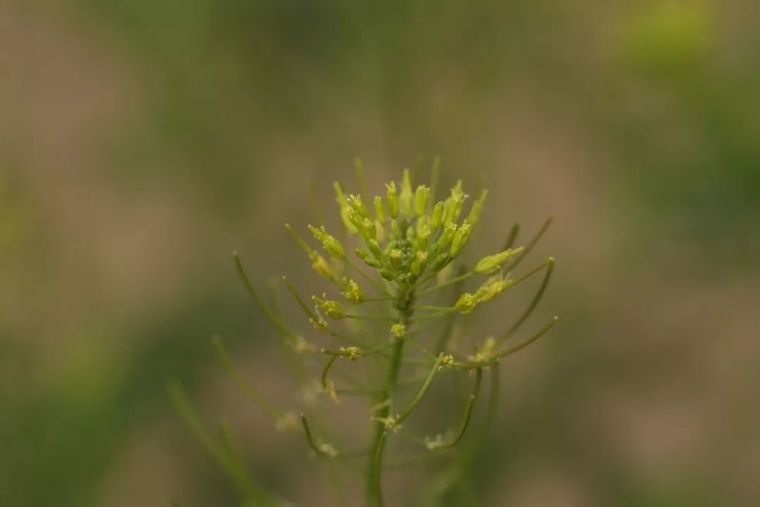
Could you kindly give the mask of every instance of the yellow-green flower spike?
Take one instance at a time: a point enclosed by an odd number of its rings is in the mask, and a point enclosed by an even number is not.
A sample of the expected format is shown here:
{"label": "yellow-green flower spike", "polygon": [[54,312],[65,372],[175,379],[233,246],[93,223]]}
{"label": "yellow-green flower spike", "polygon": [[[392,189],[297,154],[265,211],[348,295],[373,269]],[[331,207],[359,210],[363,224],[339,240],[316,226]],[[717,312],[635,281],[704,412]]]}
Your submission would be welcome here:
{"label": "yellow-green flower spike", "polygon": [[[438,170],[440,160],[436,158],[429,183],[415,181],[422,161],[385,186],[380,196],[369,193],[363,161],[355,159],[358,187],[352,194],[334,182],[336,200],[345,230],[328,232],[329,217],[323,217],[318,208],[309,229],[316,241],[306,241],[287,224],[286,228],[307,255],[316,274],[330,281],[330,297],[320,290],[308,301],[284,278],[286,286],[309,321],[292,330],[288,318],[262,302],[243,269],[237,254],[233,255],[239,278],[256,305],[284,337],[299,383],[311,377],[315,381],[304,389],[301,401],[313,405],[328,398],[338,403],[338,396],[366,396],[372,427],[368,429],[369,443],[338,442],[337,448],[359,448],[368,459],[361,475],[365,478],[365,505],[378,507],[383,505],[383,471],[397,433],[418,410],[427,410],[430,389],[444,369],[451,375],[467,375],[474,380],[471,393],[462,393],[464,413],[460,424],[451,431],[414,440],[437,452],[457,446],[480,413],[477,408],[483,376],[490,374],[495,388],[499,379],[499,363],[544,336],[556,322],[556,317],[528,338],[517,335],[542,298],[555,266],[552,257],[532,269],[523,270],[521,264],[551,224],[551,218],[524,247],[516,247],[518,227],[514,227],[500,250],[460,263],[460,259],[484,216],[489,191],[479,189],[471,204],[461,180],[446,192],[440,192]],[[499,296],[533,276],[544,278],[527,304],[496,338],[487,338],[473,348],[472,333],[458,327],[470,319],[458,319],[457,314],[469,314],[489,303],[501,303]],[[299,419],[312,452],[322,458],[343,457],[313,431],[303,413]],[[293,429],[296,416],[278,411],[272,414],[278,429]],[[496,404],[496,394],[490,397],[484,420],[490,420]],[[429,371],[423,378],[406,376],[421,365]],[[485,435],[476,435],[472,445],[482,445]],[[321,367],[321,376],[312,377],[312,370]],[[466,293],[465,283],[479,284]],[[418,384],[410,394],[407,384]],[[342,374],[331,380],[330,372]]]}

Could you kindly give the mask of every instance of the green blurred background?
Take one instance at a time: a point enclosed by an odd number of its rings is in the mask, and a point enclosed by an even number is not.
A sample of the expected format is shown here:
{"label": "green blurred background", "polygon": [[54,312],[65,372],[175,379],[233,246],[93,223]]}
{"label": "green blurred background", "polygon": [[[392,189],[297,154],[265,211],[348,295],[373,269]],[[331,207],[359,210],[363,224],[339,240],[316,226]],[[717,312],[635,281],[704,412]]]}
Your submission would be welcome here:
{"label": "green blurred background", "polygon": [[[558,312],[563,320],[547,339],[514,358],[506,367],[499,435],[471,475],[478,506],[741,506],[760,505],[759,312],[760,300],[760,34],[755,1],[701,1],[567,2],[284,0],[0,0],[0,506],[236,505],[234,490],[171,409],[163,388],[166,379],[181,379],[207,422],[229,419],[258,478],[303,505],[330,505],[321,471],[308,461],[301,437],[276,434],[224,375],[208,342],[213,333],[224,335],[230,352],[262,389],[285,397],[292,387],[282,380],[272,331],[245,299],[227,255],[240,248],[259,285],[279,273],[309,277],[302,253],[288,241],[282,223],[307,224],[310,181],[324,204],[332,204],[331,181],[352,179],[352,157],[364,156],[373,189],[421,156],[442,155],[446,180],[463,177],[473,190],[484,176],[491,193],[478,246],[493,251],[516,219],[530,232],[551,212],[558,220],[537,254],[558,257],[557,276],[538,318]],[[483,325],[498,332],[497,313]]]}

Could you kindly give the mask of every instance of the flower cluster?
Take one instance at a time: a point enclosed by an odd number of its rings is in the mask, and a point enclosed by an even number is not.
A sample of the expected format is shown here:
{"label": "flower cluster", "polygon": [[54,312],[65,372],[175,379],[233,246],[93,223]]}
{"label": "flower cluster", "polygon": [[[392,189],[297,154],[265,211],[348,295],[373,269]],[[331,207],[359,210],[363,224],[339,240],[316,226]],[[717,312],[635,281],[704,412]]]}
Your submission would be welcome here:
{"label": "flower cluster", "polygon": [[[515,245],[520,227],[514,225],[503,248],[469,265],[463,259],[467,245],[479,224],[488,193],[484,190],[471,200],[459,180],[442,199],[436,201],[437,163],[430,184],[413,185],[412,173],[405,169],[400,182],[386,183],[383,194],[369,198],[361,162],[357,160],[360,192],[347,193],[339,183],[333,184],[343,232],[334,234],[323,224],[307,225],[320,251],[288,224],[286,228],[307,255],[313,270],[330,284],[309,302],[287,278],[282,278],[288,291],[316,331],[327,336],[325,344],[315,345],[292,327],[292,321],[266,304],[253,287],[236,252],[234,258],[238,273],[252,300],[278,331],[293,354],[306,368],[315,367],[316,377],[310,385],[336,404],[343,393],[365,395],[369,401],[367,419],[372,426],[371,440],[365,451],[367,459],[364,471],[367,506],[382,506],[382,473],[388,440],[397,433],[419,443],[427,452],[454,447],[462,440],[474,414],[484,370],[493,372],[491,389],[498,389],[498,363],[546,334],[556,321],[556,317],[526,339],[512,343],[512,339],[534,311],[547,286],[555,264],[551,257],[521,276],[517,269],[551,224],[551,218],[524,247]],[[445,371],[464,372],[461,382],[472,382],[472,393],[465,402],[461,424],[447,435],[414,437],[403,424],[419,407],[437,376]],[[530,303],[502,334],[482,341],[453,340],[456,316],[469,314],[540,272],[544,276]],[[273,419],[278,429],[293,428],[297,419],[293,412],[280,410],[241,378],[218,341],[216,346],[230,374]],[[347,368],[351,362],[368,372],[385,371],[366,386],[344,385],[331,379],[335,367]],[[327,459],[340,458],[341,448],[316,437],[305,414],[299,416],[307,441],[314,454]],[[402,371],[411,373],[416,381],[400,383]],[[469,292],[464,287],[475,278],[482,278]]]}

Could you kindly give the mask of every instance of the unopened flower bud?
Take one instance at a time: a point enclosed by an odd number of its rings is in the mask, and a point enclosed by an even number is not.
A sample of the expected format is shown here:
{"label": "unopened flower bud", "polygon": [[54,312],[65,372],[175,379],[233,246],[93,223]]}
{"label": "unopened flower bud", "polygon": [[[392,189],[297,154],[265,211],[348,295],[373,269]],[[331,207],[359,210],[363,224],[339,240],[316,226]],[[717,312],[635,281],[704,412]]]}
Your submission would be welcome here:
{"label": "unopened flower bud", "polygon": [[368,252],[365,250],[358,248],[355,251],[356,255],[366,264],[371,267],[376,268],[381,267],[381,263]]}
{"label": "unopened flower bud", "polygon": [[462,250],[469,240],[472,230],[472,226],[465,220],[463,224],[458,228],[454,236],[452,241],[450,253],[452,258],[456,258],[460,254]]}
{"label": "unopened flower bud", "polygon": [[485,257],[478,262],[475,268],[475,272],[479,274],[486,274],[494,272],[501,268],[507,261],[522,253],[523,251],[523,247],[519,247],[514,249],[508,249],[499,253]]}
{"label": "unopened flower bud", "polygon": [[430,188],[424,185],[421,185],[417,187],[415,194],[415,211],[418,217],[425,215],[427,209],[427,205],[430,195]]}
{"label": "unopened flower bud", "polygon": [[385,205],[383,199],[379,196],[374,196],[374,203],[376,219],[379,222],[383,224],[385,223],[386,219]]}
{"label": "unopened flower bud", "polygon": [[410,217],[414,214],[413,203],[413,195],[410,172],[408,169],[404,169],[402,182],[400,195],[399,196],[401,212],[405,215]]}
{"label": "unopened flower bud", "polygon": [[387,193],[387,197],[389,212],[391,218],[395,218],[398,214],[399,210],[399,200],[395,181],[392,181],[388,184],[386,184]]}
{"label": "unopened flower bud", "polygon": [[433,208],[431,220],[431,227],[434,231],[441,225],[443,217],[444,207],[444,201],[438,201]]}
{"label": "unopened flower bud", "polygon": [[467,196],[462,190],[462,183],[460,179],[452,189],[450,198],[446,200],[443,219],[444,223],[457,220],[462,211],[463,203]]}
{"label": "unopened flower bud", "polygon": [[394,271],[398,272],[401,268],[402,263],[403,259],[403,251],[399,249],[395,248],[388,253],[388,259],[391,267]]}
{"label": "unopened flower bud", "polygon": [[447,248],[453,239],[457,231],[457,225],[453,222],[447,222],[444,226],[444,230],[441,236],[437,242],[437,247],[441,250]]}
{"label": "unopened flower bud", "polygon": [[435,259],[431,266],[431,270],[435,272],[445,267],[451,260],[447,252],[441,252]]}
{"label": "unopened flower bud", "polygon": [[415,277],[420,275],[424,269],[427,263],[428,257],[428,253],[425,251],[417,251],[415,258],[412,262],[411,270]]}
{"label": "unopened flower bud", "polygon": [[316,273],[328,280],[333,281],[337,280],[337,276],[332,268],[324,258],[322,255],[316,254],[313,258],[312,267]]}

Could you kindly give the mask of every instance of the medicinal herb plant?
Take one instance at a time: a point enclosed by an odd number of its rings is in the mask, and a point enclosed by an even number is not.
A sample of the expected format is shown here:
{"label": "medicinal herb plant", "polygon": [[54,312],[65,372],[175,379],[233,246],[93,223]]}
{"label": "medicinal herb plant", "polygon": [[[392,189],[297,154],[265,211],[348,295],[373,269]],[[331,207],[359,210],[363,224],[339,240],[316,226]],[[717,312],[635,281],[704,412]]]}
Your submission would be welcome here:
{"label": "medicinal herb plant", "polygon": [[[429,185],[414,185],[410,170],[404,170],[401,181],[386,184],[384,194],[369,198],[361,160],[355,160],[360,191],[349,194],[337,181],[334,186],[343,231],[333,232],[320,223],[303,228],[285,226],[318,275],[324,279],[324,290],[307,299],[288,278],[282,277],[283,287],[303,313],[302,323],[287,318],[264,301],[247,274],[239,253],[232,254],[239,279],[258,310],[270,321],[290,352],[312,371],[311,380],[326,403],[340,403],[342,396],[365,396],[369,441],[362,444],[328,440],[318,432],[307,407],[297,411],[282,410],[244,379],[231,360],[218,336],[212,342],[227,372],[273,422],[275,429],[301,431],[306,445],[317,458],[339,462],[362,471],[366,507],[383,507],[383,472],[389,462],[389,444],[399,438],[419,446],[420,452],[451,461],[471,459],[483,444],[484,427],[471,437],[469,450],[455,451],[474,423],[480,403],[486,405],[482,423],[490,426],[498,403],[499,367],[504,359],[536,341],[553,327],[558,317],[554,317],[520,340],[517,336],[543,296],[555,264],[551,257],[522,274],[518,268],[551,224],[551,217],[525,246],[517,246],[519,226],[514,224],[502,249],[484,256],[468,268],[460,259],[478,226],[488,193],[486,189],[470,200],[459,180],[442,200],[436,200],[438,159],[434,164]],[[249,476],[223,425],[219,437],[209,432],[194,413],[181,387],[175,383],[168,388],[177,408],[209,452],[231,476],[248,505],[281,505],[285,504]],[[543,273],[543,278],[530,302],[501,334],[480,339],[464,332],[454,341],[457,315],[476,313],[483,305],[498,304],[503,295],[532,276]],[[469,395],[461,401],[460,415],[446,422],[451,428],[431,428],[429,434],[420,436],[407,432],[406,423],[414,418],[437,378],[448,371],[470,382]],[[335,364],[343,361],[366,374],[367,385],[356,385],[355,379],[332,378]],[[489,375],[490,399],[480,402],[484,374]],[[307,229],[313,241],[305,239]]]}

